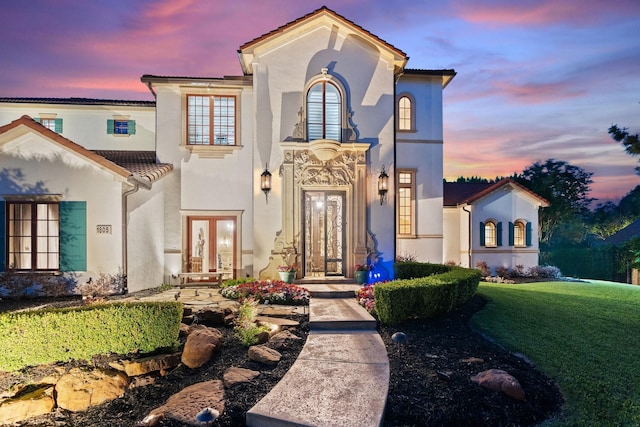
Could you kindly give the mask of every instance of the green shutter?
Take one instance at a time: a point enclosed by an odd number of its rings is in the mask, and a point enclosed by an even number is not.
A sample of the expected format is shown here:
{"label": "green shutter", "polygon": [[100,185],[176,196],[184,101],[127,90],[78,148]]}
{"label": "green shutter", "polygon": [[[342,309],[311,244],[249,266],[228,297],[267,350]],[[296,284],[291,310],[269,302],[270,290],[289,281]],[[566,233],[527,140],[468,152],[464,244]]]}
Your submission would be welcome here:
{"label": "green shutter", "polygon": [[485,226],[484,222],[481,221],[479,224],[479,242],[480,246],[485,246]]}
{"label": "green shutter", "polygon": [[136,125],[135,120],[129,120],[128,123],[128,134],[131,135],[135,135],[136,131]]}
{"label": "green shutter", "polygon": [[6,228],[5,230],[6,224],[6,205],[4,201],[0,201],[0,271],[6,271]]}
{"label": "green shutter", "polygon": [[531,222],[527,222],[526,225],[525,236],[526,242],[526,246],[532,246],[532,227]]}
{"label": "green shutter", "polygon": [[60,271],[87,271],[87,244],[86,240],[87,236],[86,217],[86,202],[82,201],[68,201],[64,202],[60,202]]}
{"label": "green shutter", "polygon": [[55,121],[55,132],[58,133],[62,133],[63,131],[63,122],[62,118],[56,118]]}
{"label": "green shutter", "polygon": [[107,122],[107,134],[114,134],[115,132],[115,120],[113,119],[108,119]]}
{"label": "green shutter", "polygon": [[38,116],[37,118],[34,118],[32,119],[38,123],[41,123],[41,120]]}
{"label": "green shutter", "polygon": [[496,240],[497,246],[502,246],[502,222],[498,222],[496,228],[496,235],[497,233]]}
{"label": "green shutter", "polygon": [[510,222],[509,221],[508,240],[508,245],[510,246],[514,246],[514,227],[515,229],[514,223]]}

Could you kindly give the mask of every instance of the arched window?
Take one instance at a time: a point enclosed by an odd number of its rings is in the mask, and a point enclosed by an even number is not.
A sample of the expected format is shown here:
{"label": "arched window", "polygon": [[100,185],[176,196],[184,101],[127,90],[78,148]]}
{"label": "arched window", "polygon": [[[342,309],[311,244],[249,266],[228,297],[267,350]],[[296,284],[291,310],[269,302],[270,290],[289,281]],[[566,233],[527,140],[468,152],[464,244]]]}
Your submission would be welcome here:
{"label": "arched window", "polygon": [[496,229],[496,225],[495,223],[491,221],[487,221],[484,226],[485,234],[485,246],[496,246],[496,235],[497,237]]}
{"label": "arched window", "polygon": [[479,235],[480,239],[480,246],[491,247],[495,247],[502,246],[502,223],[491,219],[484,222],[480,222],[480,231]]}
{"label": "arched window", "polygon": [[328,139],[341,141],[341,133],[342,125],[341,121],[342,111],[342,101],[340,91],[333,83],[323,80],[312,85],[307,92],[306,106],[307,140],[311,141],[319,139]]}
{"label": "arched window", "polygon": [[407,96],[400,96],[398,103],[398,130],[405,131],[413,130],[413,104],[411,99]]}
{"label": "arched window", "polygon": [[516,221],[514,224],[514,246],[525,246],[525,224],[521,221]]}
{"label": "arched window", "polygon": [[525,220],[519,219],[509,224],[509,245],[517,247],[527,247],[532,245],[531,241],[532,237],[531,223]]}

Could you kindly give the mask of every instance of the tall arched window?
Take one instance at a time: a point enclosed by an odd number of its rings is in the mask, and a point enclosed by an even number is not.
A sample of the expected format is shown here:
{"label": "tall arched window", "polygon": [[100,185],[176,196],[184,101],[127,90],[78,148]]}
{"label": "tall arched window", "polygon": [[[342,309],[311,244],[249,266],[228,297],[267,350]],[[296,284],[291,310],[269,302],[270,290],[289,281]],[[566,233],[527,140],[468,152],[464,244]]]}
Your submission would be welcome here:
{"label": "tall arched window", "polygon": [[412,108],[413,108],[411,99],[407,96],[403,96],[399,98],[398,105],[398,130],[404,130],[404,131],[413,129],[412,122]]}
{"label": "tall arched window", "polygon": [[480,238],[480,246],[491,247],[495,247],[502,246],[502,223],[492,219],[485,222],[480,222],[479,236]]}
{"label": "tall arched window", "polygon": [[521,221],[516,221],[514,224],[514,246],[525,246],[525,224]]}
{"label": "tall arched window", "polygon": [[485,246],[495,246],[497,245],[496,238],[497,235],[496,230],[496,225],[495,223],[491,221],[487,221],[484,226],[485,234]]}
{"label": "tall arched window", "polygon": [[307,92],[307,103],[306,107],[307,121],[307,137],[308,141],[320,139],[328,139],[341,141],[341,122],[342,102],[340,92],[336,86],[330,82],[326,81],[321,81],[312,85]]}

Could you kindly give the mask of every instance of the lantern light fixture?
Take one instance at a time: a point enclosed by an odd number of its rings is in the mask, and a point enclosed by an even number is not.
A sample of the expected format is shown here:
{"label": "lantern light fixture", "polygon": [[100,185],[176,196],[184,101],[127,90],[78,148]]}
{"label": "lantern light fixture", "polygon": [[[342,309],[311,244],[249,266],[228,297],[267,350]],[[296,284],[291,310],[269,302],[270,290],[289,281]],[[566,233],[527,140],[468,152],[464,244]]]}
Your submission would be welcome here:
{"label": "lantern light fixture", "polygon": [[378,178],[378,192],[380,199],[380,204],[382,205],[385,201],[388,190],[388,174],[386,173],[384,165],[383,164],[381,172]]}
{"label": "lantern light fixture", "polygon": [[268,203],[268,195],[272,188],[271,183],[272,174],[269,172],[268,167],[268,162],[265,166],[265,170],[262,172],[261,177],[261,190],[264,192],[267,203]]}

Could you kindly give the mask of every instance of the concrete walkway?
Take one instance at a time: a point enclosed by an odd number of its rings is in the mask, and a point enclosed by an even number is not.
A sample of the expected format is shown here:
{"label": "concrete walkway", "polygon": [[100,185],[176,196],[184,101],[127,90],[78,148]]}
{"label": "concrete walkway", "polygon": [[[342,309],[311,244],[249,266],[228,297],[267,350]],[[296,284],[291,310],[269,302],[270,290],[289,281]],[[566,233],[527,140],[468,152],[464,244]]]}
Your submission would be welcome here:
{"label": "concrete walkway", "polygon": [[272,426],[378,426],[382,424],[389,385],[389,364],[386,349],[382,340],[376,331],[376,321],[367,311],[356,303],[353,292],[359,286],[331,284],[327,285],[305,285],[310,291],[312,296],[309,308],[310,333],[303,349],[293,365],[277,385],[246,414],[247,425],[251,427]]}

